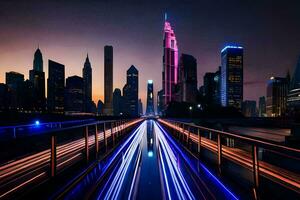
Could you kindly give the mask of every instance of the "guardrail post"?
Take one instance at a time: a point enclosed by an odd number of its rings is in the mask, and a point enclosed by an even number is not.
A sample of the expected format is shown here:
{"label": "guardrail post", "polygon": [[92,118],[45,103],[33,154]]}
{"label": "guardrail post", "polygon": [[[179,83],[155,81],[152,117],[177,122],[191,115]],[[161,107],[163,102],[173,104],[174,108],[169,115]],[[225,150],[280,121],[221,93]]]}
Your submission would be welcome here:
{"label": "guardrail post", "polygon": [[190,140],[190,136],[191,126],[188,126],[188,131],[187,140],[186,140],[188,148],[189,148],[189,147],[190,143],[189,145]]}
{"label": "guardrail post", "polygon": [[185,129],[184,124],[182,124],[182,139],[184,142]]}
{"label": "guardrail post", "polygon": [[217,134],[217,138],[218,152],[218,164],[220,170],[221,168],[221,164],[222,154],[222,150],[221,137],[220,133]]}
{"label": "guardrail post", "polygon": [[96,158],[97,156],[99,151],[99,147],[98,134],[98,124],[96,124],[95,127],[95,148]]}
{"label": "guardrail post", "polygon": [[259,171],[258,154],[258,150],[256,145],[253,145],[252,148],[252,155],[253,173],[254,189],[254,195],[255,199],[258,199],[258,195],[259,181]]}
{"label": "guardrail post", "polygon": [[57,163],[57,140],[56,135],[52,135],[51,138],[51,145],[50,160],[51,176],[52,177],[54,177],[56,175]]}
{"label": "guardrail post", "polygon": [[106,126],[104,121],[103,126],[103,130],[104,138],[105,152],[107,149],[107,141],[106,130]]}
{"label": "guardrail post", "polygon": [[89,143],[88,138],[89,140],[88,133],[88,126],[86,126],[85,129],[85,147],[86,161],[90,160],[89,159],[89,144],[88,141]]}
{"label": "guardrail post", "polygon": [[198,127],[197,131],[198,135],[198,149],[197,147],[198,151],[198,156],[200,159],[201,155],[200,157],[201,153],[201,137],[200,130]]}
{"label": "guardrail post", "polygon": [[114,128],[114,124],[115,123],[111,122],[111,134],[113,142],[113,147],[115,144],[115,139],[113,131],[115,130],[113,130]]}

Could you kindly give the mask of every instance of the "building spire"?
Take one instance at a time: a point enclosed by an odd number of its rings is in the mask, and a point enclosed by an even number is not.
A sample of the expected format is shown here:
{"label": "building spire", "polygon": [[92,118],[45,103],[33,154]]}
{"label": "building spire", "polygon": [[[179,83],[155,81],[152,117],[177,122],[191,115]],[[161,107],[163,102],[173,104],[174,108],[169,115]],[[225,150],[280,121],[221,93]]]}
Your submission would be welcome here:
{"label": "building spire", "polygon": [[167,21],[167,12],[165,12],[164,15],[164,21]]}

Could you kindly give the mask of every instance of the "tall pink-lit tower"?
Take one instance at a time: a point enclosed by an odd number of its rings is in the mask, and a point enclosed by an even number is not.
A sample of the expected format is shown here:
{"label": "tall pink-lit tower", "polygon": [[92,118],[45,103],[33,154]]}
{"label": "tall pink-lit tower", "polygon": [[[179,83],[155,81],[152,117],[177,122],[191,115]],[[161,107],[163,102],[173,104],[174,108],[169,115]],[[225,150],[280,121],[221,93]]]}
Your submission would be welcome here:
{"label": "tall pink-lit tower", "polygon": [[169,102],[175,98],[174,91],[176,83],[177,85],[178,73],[178,50],[176,38],[174,31],[171,26],[169,22],[167,20],[167,14],[165,14],[164,29],[163,46],[164,44],[163,55],[163,70],[162,74],[163,94],[163,103],[165,107]]}

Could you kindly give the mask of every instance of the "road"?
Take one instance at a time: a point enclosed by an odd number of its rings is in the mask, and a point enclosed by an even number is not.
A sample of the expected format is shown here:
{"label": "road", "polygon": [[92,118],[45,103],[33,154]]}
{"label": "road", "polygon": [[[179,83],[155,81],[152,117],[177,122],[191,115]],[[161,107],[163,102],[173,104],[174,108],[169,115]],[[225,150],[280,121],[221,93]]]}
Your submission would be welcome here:
{"label": "road", "polygon": [[62,190],[60,195],[56,195],[55,198],[68,199],[238,199],[235,195],[195,157],[190,154],[181,147],[166,131],[158,122],[151,120],[147,120],[142,123],[122,145],[108,158],[100,162],[83,177],[75,181],[78,184],[73,184],[72,187],[66,187]]}

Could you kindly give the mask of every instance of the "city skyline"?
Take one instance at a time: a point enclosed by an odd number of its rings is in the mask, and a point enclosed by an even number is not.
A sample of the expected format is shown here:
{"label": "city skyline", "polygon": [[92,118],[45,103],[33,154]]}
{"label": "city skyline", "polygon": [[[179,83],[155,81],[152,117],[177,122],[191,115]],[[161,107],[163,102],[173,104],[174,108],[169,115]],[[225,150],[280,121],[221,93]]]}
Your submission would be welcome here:
{"label": "city skyline", "polygon": [[[146,83],[148,79],[153,79],[155,83],[154,94],[160,89],[161,81],[162,55],[161,44],[163,29],[163,15],[166,10],[168,14],[168,19],[172,25],[177,37],[180,53],[187,53],[196,57],[198,64],[198,88],[206,72],[215,72],[220,64],[220,51],[227,44],[235,43],[243,46],[245,50],[244,75],[244,99],[257,101],[260,96],[265,96],[267,81],[271,76],[285,76],[288,68],[292,74],[300,53],[299,24],[297,20],[299,13],[295,12],[296,7],[293,2],[289,5],[277,3],[268,6],[266,0],[259,5],[253,5],[249,11],[245,11],[247,3],[236,3],[241,18],[238,22],[244,20],[244,24],[238,23],[237,30],[230,30],[234,22],[229,22],[225,25],[220,25],[225,19],[218,19],[219,14],[214,17],[208,17],[207,11],[202,14],[206,18],[201,18],[196,9],[213,11],[209,3],[179,3],[175,7],[169,3],[156,4],[153,12],[146,9],[144,21],[139,20],[138,16],[145,7],[150,5],[146,3],[136,4],[132,3],[124,8],[124,18],[114,25],[110,22],[119,18],[120,14],[116,14],[120,7],[115,6],[117,2],[107,3],[95,3],[96,7],[85,17],[78,13],[72,14],[69,9],[63,8],[58,10],[58,15],[62,17],[66,15],[70,17],[54,24],[51,20],[55,16],[52,12],[41,13],[34,4],[26,3],[19,3],[15,9],[8,3],[1,3],[1,13],[7,18],[6,22],[0,22],[3,28],[0,33],[4,41],[0,48],[0,82],[5,82],[5,72],[14,71],[22,73],[28,79],[28,70],[32,68],[33,54],[38,45],[43,53],[45,77],[48,77],[47,60],[52,59],[66,66],[66,77],[74,75],[80,75],[87,52],[93,69],[93,99],[96,104],[99,99],[104,100],[103,73],[104,69],[103,46],[109,44],[114,46],[114,78],[115,82],[113,88],[121,88],[125,82],[124,74],[129,66],[136,65],[140,72],[140,84],[139,93],[145,108],[146,102]],[[91,5],[75,2],[71,7],[77,11],[82,7],[84,11],[91,9]],[[246,16],[250,11],[252,18],[257,19],[257,30],[253,31],[247,27],[252,21]],[[234,18],[230,6],[235,2],[231,1],[223,8],[228,10],[228,19]],[[58,4],[48,2],[40,5],[42,10],[46,8],[51,8]],[[286,41],[287,33],[279,28],[282,21],[289,32],[289,42]],[[69,28],[64,27],[66,23],[74,19],[82,19],[77,23],[71,23]],[[108,6],[113,14],[101,9],[102,4]],[[184,14],[180,9],[191,9],[190,14]],[[290,12],[277,12],[282,6]],[[16,21],[21,17],[25,17],[21,25]],[[21,29],[28,37],[19,37]],[[38,11],[29,14],[25,8]],[[224,3],[220,2],[217,10],[221,7]],[[71,36],[66,39],[64,32]],[[100,9],[103,14],[96,15]],[[264,20],[259,20],[261,16],[265,16]],[[10,13],[16,17],[6,16]],[[134,8],[138,13],[131,12]],[[255,39],[258,44],[252,44]],[[86,29],[81,35],[82,28]],[[105,27],[100,31],[98,27]],[[200,32],[199,38],[195,36]],[[263,8],[267,9],[262,13]]]}

